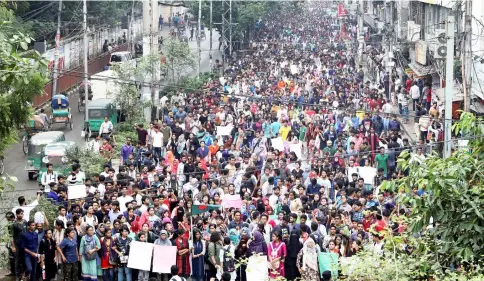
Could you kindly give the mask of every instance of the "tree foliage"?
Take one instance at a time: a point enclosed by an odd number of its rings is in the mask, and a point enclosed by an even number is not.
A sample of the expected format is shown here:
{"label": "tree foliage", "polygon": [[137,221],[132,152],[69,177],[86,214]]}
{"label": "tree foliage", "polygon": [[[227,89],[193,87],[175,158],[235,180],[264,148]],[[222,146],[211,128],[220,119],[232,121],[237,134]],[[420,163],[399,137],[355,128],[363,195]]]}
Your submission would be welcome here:
{"label": "tree foliage", "polygon": [[19,53],[28,49],[28,45],[32,42],[32,38],[16,29],[16,26],[12,23],[13,15],[12,11],[3,6],[0,6],[0,144],[0,155],[4,149],[17,140],[17,133],[16,129],[25,124],[28,120],[32,113],[32,109],[31,104],[35,97],[44,94],[43,90],[47,81],[46,77],[47,67],[46,61],[42,59],[38,52],[33,51],[23,56]]}
{"label": "tree foliage", "polygon": [[[398,181],[386,182],[381,186],[382,190],[398,191],[397,200],[399,207],[405,206],[411,211],[408,217],[396,216],[392,218],[393,222],[408,225],[407,230],[396,237],[390,228],[385,234],[385,259],[381,258],[370,252],[366,251],[358,255],[358,262],[343,266],[343,270],[350,280],[379,280],[380,276],[386,276],[386,280],[483,280],[484,234],[484,200],[483,169],[484,125],[483,120],[469,113],[463,113],[460,118],[453,126],[454,133],[468,142],[464,147],[456,148],[451,157],[444,159],[434,155],[423,159],[406,151],[401,154],[397,164],[403,170],[408,170],[408,175]],[[425,193],[420,196],[414,191],[421,190]]]}
{"label": "tree foliage", "polygon": [[166,57],[166,64],[162,65],[166,70],[168,82],[171,84],[177,84],[185,75],[188,69],[194,69],[198,61],[198,56],[191,51],[188,44],[177,39],[168,39],[164,45],[164,54]]}
{"label": "tree foliage", "polygon": [[115,73],[119,81],[129,81],[127,82],[117,83],[118,87],[115,89],[116,93],[112,93],[116,96],[116,104],[121,110],[126,118],[126,122],[130,124],[140,123],[144,121],[143,110],[151,104],[140,100],[140,93],[139,84],[133,82],[135,81],[139,81],[143,83],[149,83],[151,80],[151,74],[159,70],[155,69],[158,64],[159,59],[157,55],[142,56],[136,64],[126,63],[113,66],[112,68]]}
{"label": "tree foliage", "polygon": [[[19,1],[9,5],[15,12],[16,18],[15,20],[17,24],[22,25],[24,31],[37,40],[54,40],[56,31],[58,11],[58,1]],[[131,15],[131,9],[134,5],[136,11],[140,5],[141,1],[87,1],[88,26],[94,26],[97,28],[119,24],[124,16]],[[62,5],[61,20],[61,36],[73,35],[82,30],[83,14],[83,1],[63,1]]]}

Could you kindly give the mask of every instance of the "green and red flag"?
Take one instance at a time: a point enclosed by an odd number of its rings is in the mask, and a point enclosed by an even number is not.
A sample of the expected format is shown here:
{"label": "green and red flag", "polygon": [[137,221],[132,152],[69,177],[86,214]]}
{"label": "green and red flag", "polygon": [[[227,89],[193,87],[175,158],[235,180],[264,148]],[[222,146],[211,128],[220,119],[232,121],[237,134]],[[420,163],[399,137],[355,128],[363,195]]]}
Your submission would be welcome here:
{"label": "green and red flag", "polygon": [[221,205],[215,205],[202,204],[198,205],[192,205],[191,209],[191,213],[192,215],[196,215],[209,211],[211,211],[222,208],[221,207]]}

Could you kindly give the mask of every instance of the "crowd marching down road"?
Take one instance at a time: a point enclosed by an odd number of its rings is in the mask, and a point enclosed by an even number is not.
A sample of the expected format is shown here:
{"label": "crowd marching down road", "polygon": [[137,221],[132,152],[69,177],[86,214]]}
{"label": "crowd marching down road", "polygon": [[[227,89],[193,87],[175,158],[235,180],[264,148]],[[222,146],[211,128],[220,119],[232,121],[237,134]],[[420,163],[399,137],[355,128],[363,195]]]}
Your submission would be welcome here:
{"label": "crowd marching down road", "polygon": [[[7,215],[11,230],[12,271],[19,280],[33,280],[43,273],[43,280],[61,278],[65,280],[146,281],[154,276],[164,280],[268,280],[335,280],[338,274],[327,265],[324,256],[346,259],[353,257],[364,247],[371,247],[379,256],[384,254],[383,237],[388,228],[398,231],[405,229],[405,224],[389,220],[391,214],[406,215],[406,211],[397,206],[393,193],[380,191],[380,183],[404,177],[408,172],[398,168],[396,161],[401,152],[408,149],[423,159],[431,147],[439,152],[443,135],[439,109],[427,96],[426,87],[410,77],[394,78],[385,69],[365,69],[358,64],[356,20],[351,15],[342,20],[327,13],[329,2],[312,1],[300,7],[301,13],[291,13],[290,8],[272,11],[255,30],[248,49],[234,59],[227,59],[220,77],[209,81],[200,89],[180,88],[174,95],[161,97],[157,119],[148,124],[132,126],[138,137],[122,143],[119,167],[113,168],[106,152],[112,150],[109,140],[98,144],[93,152],[106,156],[106,166],[97,174],[87,178],[82,163],[72,163],[72,173],[55,177],[48,169],[45,197],[57,206],[58,216],[50,223],[42,213],[28,214],[25,200],[19,199],[20,206]],[[19,176],[22,189],[38,190],[22,174],[24,157],[17,157],[22,148],[15,146],[5,155],[9,162],[6,172]],[[82,143],[80,136],[82,114],[74,113],[74,131],[66,133],[66,139]],[[73,182],[82,186],[84,196],[67,197],[75,193],[68,189]],[[404,134],[405,125],[415,134],[416,144]],[[109,134],[110,122],[107,118],[99,132]],[[369,56],[377,56],[381,50],[374,48]],[[201,64],[207,66],[208,58],[203,57]]]}

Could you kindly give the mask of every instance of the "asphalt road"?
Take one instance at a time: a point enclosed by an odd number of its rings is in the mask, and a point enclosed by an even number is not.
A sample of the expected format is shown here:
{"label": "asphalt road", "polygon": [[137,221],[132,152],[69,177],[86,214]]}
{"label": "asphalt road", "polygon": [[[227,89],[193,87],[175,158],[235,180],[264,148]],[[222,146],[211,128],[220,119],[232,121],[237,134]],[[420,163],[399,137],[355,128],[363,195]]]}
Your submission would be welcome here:
{"label": "asphalt road", "polygon": [[[33,180],[29,181],[27,173],[24,169],[26,164],[27,158],[22,149],[21,136],[20,138],[20,142],[11,146],[5,153],[5,173],[18,178],[15,191],[11,192],[7,191],[5,193],[6,196],[11,198],[12,208],[17,202],[16,198],[21,195],[28,196],[34,196],[38,187],[37,182]],[[80,143],[84,143],[81,133],[84,117],[84,113],[78,111],[78,96],[76,92],[69,98],[73,120],[73,129],[71,130],[63,124],[53,124],[52,130],[64,131],[67,141],[74,141]],[[207,38],[201,42],[201,72],[206,72],[210,70],[209,51],[210,43],[208,31],[207,32]],[[214,31],[212,41],[213,47],[215,50],[213,53],[213,62],[222,56],[218,50],[217,51],[219,34]],[[197,52],[197,45],[196,41],[189,41],[189,45],[193,52]],[[193,77],[197,75],[196,66],[194,70],[187,70],[188,75]],[[160,33],[164,38],[168,37],[168,29],[166,28]]]}

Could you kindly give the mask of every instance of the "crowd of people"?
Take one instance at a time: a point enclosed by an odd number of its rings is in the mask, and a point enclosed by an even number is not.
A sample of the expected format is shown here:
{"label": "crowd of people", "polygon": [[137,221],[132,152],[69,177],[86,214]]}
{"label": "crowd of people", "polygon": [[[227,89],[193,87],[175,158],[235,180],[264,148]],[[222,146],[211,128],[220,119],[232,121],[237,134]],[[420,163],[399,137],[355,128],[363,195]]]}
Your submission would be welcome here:
{"label": "crowd of people", "polygon": [[[11,223],[12,251],[15,257],[14,272],[19,280],[52,279],[60,272],[63,279],[93,281],[101,277],[106,281],[145,281],[154,277],[164,280],[247,280],[247,258],[256,255],[266,256],[270,280],[332,280],[330,271],[319,272],[318,255],[323,252],[333,253],[340,257],[353,257],[365,246],[380,254],[384,253],[383,239],[387,230],[399,235],[405,228],[404,222],[391,219],[392,215],[405,216],[409,210],[398,207],[391,191],[380,191],[379,186],[383,181],[397,179],[407,174],[395,164],[399,153],[413,147],[402,134],[401,114],[407,117],[409,103],[416,91],[409,77],[403,83],[382,70],[379,80],[366,82],[364,70],[355,63],[355,47],[356,29],[354,21],[337,19],[324,13],[326,2],[310,2],[303,13],[287,17],[286,11],[276,11],[261,25],[246,55],[226,65],[226,70],[220,79],[211,81],[202,89],[180,89],[174,96],[161,98],[159,118],[147,126],[133,124],[138,136],[136,140],[129,139],[121,148],[121,165],[115,170],[109,163],[93,178],[85,178],[81,165],[74,163],[69,177],[58,176],[48,183],[48,199],[58,205],[58,217],[50,224],[42,214],[29,221],[21,207],[6,216]],[[177,259],[170,275],[132,269],[127,266],[131,241],[177,246]],[[67,187],[71,181],[84,183],[88,196],[82,199],[67,200]],[[358,173],[358,167],[373,167],[377,171],[369,183],[366,175]],[[239,196],[241,207],[225,207],[224,198]],[[418,119],[420,140],[428,143],[429,120],[425,132]],[[415,100],[415,119],[426,115],[419,100]],[[428,101],[428,109],[438,118],[438,110]],[[203,212],[193,212],[193,206],[204,206]],[[421,146],[416,153],[423,156]],[[283,145],[275,147],[281,139]]]}

